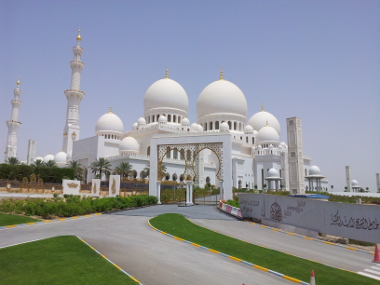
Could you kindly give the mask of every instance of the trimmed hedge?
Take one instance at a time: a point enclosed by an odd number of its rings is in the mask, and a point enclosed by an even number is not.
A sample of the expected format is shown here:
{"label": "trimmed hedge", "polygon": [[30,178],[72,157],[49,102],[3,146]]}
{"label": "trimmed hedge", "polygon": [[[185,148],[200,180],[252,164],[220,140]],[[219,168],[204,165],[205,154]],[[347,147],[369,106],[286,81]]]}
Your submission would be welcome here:
{"label": "trimmed hedge", "polygon": [[68,177],[68,179],[74,179],[74,168],[43,167],[34,167],[26,165],[12,165],[4,163],[0,165],[0,179],[9,180],[15,180],[22,181],[23,178],[26,177],[30,178],[30,175],[34,173],[37,175],[37,179],[42,178],[44,182],[49,183],[62,183],[63,177]]}
{"label": "trimmed hedge", "polygon": [[3,212],[13,214],[23,214],[29,216],[40,216],[43,218],[50,218],[54,216],[63,217],[68,217],[88,214],[100,212],[105,212],[113,210],[119,210],[134,207],[139,207],[147,205],[154,205],[158,202],[157,197],[144,195],[125,197],[107,197],[101,198],[85,197],[81,197],[77,195],[64,195],[66,198],[59,197],[55,197],[51,199],[38,199],[14,200],[12,199],[0,201],[0,211]]}

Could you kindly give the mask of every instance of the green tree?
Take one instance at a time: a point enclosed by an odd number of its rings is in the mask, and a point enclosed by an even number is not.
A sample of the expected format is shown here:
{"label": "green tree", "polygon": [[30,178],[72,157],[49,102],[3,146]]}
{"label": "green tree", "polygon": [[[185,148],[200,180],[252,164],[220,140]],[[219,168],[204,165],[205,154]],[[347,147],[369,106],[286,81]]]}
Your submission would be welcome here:
{"label": "green tree", "polygon": [[44,166],[47,167],[57,167],[57,166],[54,160],[49,160],[48,162],[44,163]]}
{"label": "green tree", "polygon": [[126,177],[131,173],[132,169],[132,165],[130,163],[126,162],[121,162],[114,170],[116,174],[120,175],[122,177]]}
{"label": "green tree", "polygon": [[[143,171],[145,172],[145,177],[148,177],[150,174],[150,163],[148,163],[144,169]],[[166,173],[167,169],[166,165],[162,164],[162,168],[161,169],[163,173]]]}
{"label": "green tree", "polygon": [[8,157],[6,161],[4,161],[8,164],[13,165],[19,165],[20,163],[20,161],[15,157]]}
{"label": "green tree", "polygon": [[45,164],[42,160],[38,159],[39,160],[35,160],[30,166],[35,167],[44,167],[45,165]]}
{"label": "green tree", "polygon": [[107,173],[107,172],[111,171],[111,164],[107,159],[103,158],[99,158],[99,159],[93,162],[90,166],[91,170],[92,168],[92,173],[95,173],[97,176],[98,174],[101,180],[101,178],[103,173]]}
{"label": "green tree", "polygon": [[74,169],[74,175],[75,179],[80,180],[78,181],[83,181],[83,168],[82,164],[77,161],[70,161],[69,163],[69,167]]}

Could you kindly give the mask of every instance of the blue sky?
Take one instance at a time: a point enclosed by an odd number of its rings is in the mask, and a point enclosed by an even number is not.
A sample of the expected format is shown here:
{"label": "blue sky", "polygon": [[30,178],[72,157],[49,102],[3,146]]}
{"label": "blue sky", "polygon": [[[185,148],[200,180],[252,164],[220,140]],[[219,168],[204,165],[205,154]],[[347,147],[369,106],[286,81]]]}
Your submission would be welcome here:
{"label": "blue sky", "polygon": [[37,155],[55,154],[61,150],[67,103],[63,91],[70,88],[72,49],[76,42],[77,29],[81,28],[84,66],[81,89],[87,94],[82,101],[80,118],[81,138],[94,136],[96,120],[112,106],[114,112],[123,120],[125,132],[129,130],[134,122],[143,115],[143,99],[145,92],[151,84],[165,75],[165,66],[169,67],[169,76],[184,87],[189,98],[189,118],[191,123],[196,121],[196,100],[205,86],[219,78],[219,66],[223,66],[225,78],[238,86],[246,96],[248,104],[247,120],[260,109],[263,102],[266,110],[277,116],[282,128],[281,140],[287,142],[285,124],[286,118],[296,116],[302,118],[304,154],[313,157],[313,164],[318,165],[335,189],[343,189],[345,185],[345,166],[350,165],[353,178],[358,180],[361,186],[375,190],[375,173],[380,172],[380,111],[380,1],[357,0],[273,1],[89,1],[36,1],[1,0],[0,8],[0,123],[0,150],[5,150],[7,128],[5,122],[10,119],[11,102],[18,75],[21,75],[22,102],[19,119],[23,123],[19,130],[18,145],[19,159],[26,159],[28,139],[37,139]]}

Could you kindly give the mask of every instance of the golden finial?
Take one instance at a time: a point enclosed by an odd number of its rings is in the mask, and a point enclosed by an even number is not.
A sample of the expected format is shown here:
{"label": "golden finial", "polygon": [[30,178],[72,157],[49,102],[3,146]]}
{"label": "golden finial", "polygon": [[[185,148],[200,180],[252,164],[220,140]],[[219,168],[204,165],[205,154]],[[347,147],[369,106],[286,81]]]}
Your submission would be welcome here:
{"label": "golden finial", "polygon": [[113,113],[112,108],[111,106],[109,112],[109,113]]}
{"label": "golden finial", "polygon": [[82,38],[81,37],[80,33],[81,31],[79,27],[78,29],[78,34],[76,38],[78,42],[80,42]]}
{"label": "golden finial", "polygon": [[262,102],[261,107],[261,111],[264,112],[264,104]]}
{"label": "golden finial", "polygon": [[166,73],[165,78],[169,78],[168,71],[168,67],[166,65]]}
{"label": "golden finial", "polygon": [[18,81],[15,83],[19,86],[21,84],[20,77],[19,75],[18,77]]}
{"label": "golden finial", "polygon": [[220,80],[223,80],[223,69],[221,65],[220,68]]}

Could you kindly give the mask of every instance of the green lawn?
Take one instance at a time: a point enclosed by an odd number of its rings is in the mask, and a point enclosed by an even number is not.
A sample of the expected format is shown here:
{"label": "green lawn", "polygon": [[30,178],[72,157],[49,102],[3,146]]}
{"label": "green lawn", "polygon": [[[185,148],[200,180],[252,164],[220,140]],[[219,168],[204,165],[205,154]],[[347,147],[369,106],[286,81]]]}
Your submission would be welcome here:
{"label": "green lawn", "polygon": [[29,223],[38,222],[39,220],[28,217],[22,216],[12,215],[8,214],[0,213],[0,226],[14,225],[17,224]]}
{"label": "green lawn", "polygon": [[350,272],[333,268],[314,262],[303,259],[283,253],[261,247],[217,233],[194,224],[179,214],[164,214],[150,220],[150,223],[155,227],[165,232],[187,240],[192,242],[224,253],[249,262],[281,273],[294,278],[307,282],[309,282],[311,270],[314,270],[316,275],[316,282],[318,285],[357,284],[379,284],[378,281]]}
{"label": "green lawn", "polygon": [[0,274],[1,278],[0,282],[2,285],[47,284],[57,285],[62,284],[87,284],[91,285],[116,284],[138,284],[90,248],[90,247],[74,236],[61,236],[0,249]]}

